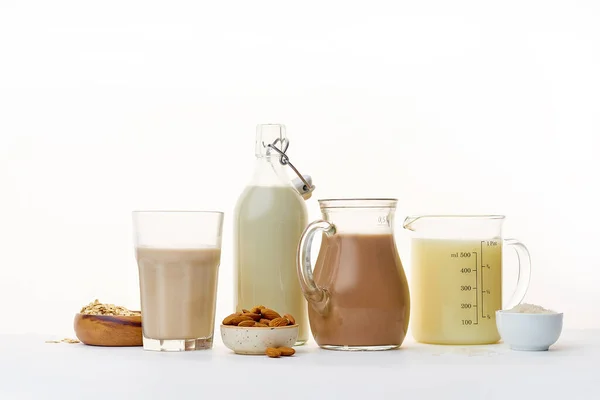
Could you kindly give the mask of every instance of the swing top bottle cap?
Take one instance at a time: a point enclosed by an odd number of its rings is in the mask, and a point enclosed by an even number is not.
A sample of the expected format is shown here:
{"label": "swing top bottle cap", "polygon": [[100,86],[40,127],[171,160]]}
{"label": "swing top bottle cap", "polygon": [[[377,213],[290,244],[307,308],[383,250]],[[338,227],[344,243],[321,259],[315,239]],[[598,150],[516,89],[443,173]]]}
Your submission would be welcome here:
{"label": "swing top bottle cap", "polygon": [[268,154],[270,150],[268,147],[269,144],[278,143],[283,143],[287,142],[286,127],[282,124],[258,124],[256,128],[256,144],[255,155],[258,157],[262,157]]}
{"label": "swing top bottle cap", "polygon": [[267,156],[278,156],[280,164],[289,166],[298,177],[292,180],[292,184],[305,201],[311,197],[315,187],[312,183],[312,178],[308,175],[301,174],[294,165],[290,162],[289,158],[286,154],[290,143],[286,135],[286,129],[285,125],[279,124],[258,124],[256,130],[256,149],[255,151],[256,157],[261,158]]}
{"label": "swing top bottle cap", "polygon": [[310,175],[303,174],[304,179],[310,186],[308,187],[300,178],[296,178],[292,180],[292,184],[302,197],[306,200],[310,199],[315,188],[315,187],[312,183],[312,179]]}

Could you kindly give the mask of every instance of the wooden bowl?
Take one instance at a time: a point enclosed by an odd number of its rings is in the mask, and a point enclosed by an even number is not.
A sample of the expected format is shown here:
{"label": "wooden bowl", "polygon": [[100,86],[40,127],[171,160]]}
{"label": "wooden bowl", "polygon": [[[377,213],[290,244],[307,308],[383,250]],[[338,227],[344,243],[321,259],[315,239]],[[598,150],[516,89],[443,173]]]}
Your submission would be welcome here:
{"label": "wooden bowl", "polygon": [[78,339],[84,344],[96,346],[110,346],[114,347],[127,346],[142,346],[142,320],[141,316],[121,316],[95,315],[81,314],[79,313],[75,315],[74,324],[75,333]]}

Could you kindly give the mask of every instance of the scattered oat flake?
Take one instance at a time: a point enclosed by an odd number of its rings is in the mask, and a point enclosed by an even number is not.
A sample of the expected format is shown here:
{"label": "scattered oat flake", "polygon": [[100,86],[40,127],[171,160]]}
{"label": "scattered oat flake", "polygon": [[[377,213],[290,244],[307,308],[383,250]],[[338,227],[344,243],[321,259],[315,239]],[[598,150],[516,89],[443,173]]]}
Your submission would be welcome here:
{"label": "scattered oat flake", "polygon": [[141,312],[137,311],[132,311],[126,308],[121,306],[117,306],[113,304],[103,304],[97,299],[82,308],[80,312],[81,314],[94,315],[101,315],[124,316],[141,316]]}
{"label": "scattered oat flake", "polygon": [[48,340],[44,342],[47,343],[66,343],[73,344],[80,343],[80,341],[76,339],[66,338],[65,338],[61,340]]}

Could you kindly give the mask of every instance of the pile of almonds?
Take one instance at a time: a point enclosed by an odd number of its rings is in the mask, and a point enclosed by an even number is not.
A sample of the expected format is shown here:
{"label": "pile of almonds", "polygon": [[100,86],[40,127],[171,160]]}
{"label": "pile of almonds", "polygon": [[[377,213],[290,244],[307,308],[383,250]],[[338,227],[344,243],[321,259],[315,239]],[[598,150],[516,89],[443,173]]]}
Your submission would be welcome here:
{"label": "pile of almonds", "polygon": [[241,313],[235,313],[228,316],[222,321],[223,325],[246,327],[279,327],[291,325],[295,325],[296,322],[293,316],[289,314],[284,314],[283,317],[275,311],[264,306],[256,306],[249,310],[243,309]]}

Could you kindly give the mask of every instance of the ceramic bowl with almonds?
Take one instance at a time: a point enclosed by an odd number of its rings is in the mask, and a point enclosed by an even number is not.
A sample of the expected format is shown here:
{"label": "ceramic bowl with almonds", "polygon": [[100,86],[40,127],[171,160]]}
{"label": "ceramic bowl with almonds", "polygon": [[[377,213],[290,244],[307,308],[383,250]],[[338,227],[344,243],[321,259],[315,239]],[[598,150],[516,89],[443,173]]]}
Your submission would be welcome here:
{"label": "ceramic bowl with almonds", "polygon": [[280,314],[275,310],[262,306],[256,306],[249,310],[245,309],[241,312],[232,314],[228,316],[222,321],[221,330],[221,335],[224,345],[238,354],[255,355],[265,355],[268,348],[292,347],[296,343],[298,335],[298,326],[293,316],[289,314]]}

